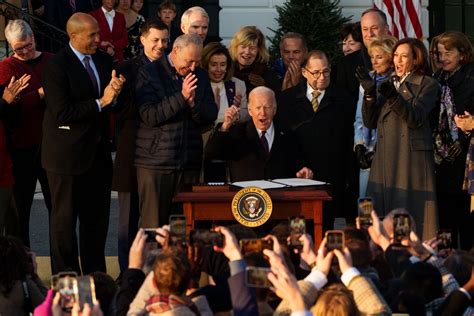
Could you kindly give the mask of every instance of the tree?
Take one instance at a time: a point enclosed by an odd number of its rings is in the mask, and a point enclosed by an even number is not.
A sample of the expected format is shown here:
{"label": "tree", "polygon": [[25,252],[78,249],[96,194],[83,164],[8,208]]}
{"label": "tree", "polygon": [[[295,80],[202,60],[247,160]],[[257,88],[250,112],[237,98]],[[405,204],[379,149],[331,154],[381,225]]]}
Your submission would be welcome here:
{"label": "tree", "polygon": [[273,38],[267,37],[271,44],[269,49],[271,57],[273,61],[280,57],[280,53],[279,46],[281,37],[288,32],[296,32],[301,34],[305,37],[309,50],[316,49],[324,51],[333,62],[337,61],[342,54],[339,32],[344,24],[351,20],[343,16],[339,4],[339,0],[287,0],[282,6],[276,6],[278,16],[276,20],[279,26],[278,30],[269,29],[275,33]]}

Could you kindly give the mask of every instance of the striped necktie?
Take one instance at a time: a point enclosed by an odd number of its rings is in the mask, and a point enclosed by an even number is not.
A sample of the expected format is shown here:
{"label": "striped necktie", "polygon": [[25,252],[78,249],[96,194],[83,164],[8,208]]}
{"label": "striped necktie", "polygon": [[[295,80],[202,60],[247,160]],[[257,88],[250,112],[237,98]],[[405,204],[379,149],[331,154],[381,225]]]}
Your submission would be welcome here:
{"label": "striped necktie", "polygon": [[319,90],[315,90],[312,92],[313,98],[311,102],[314,113],[315,111],[316,113],[319,107],[318,97],[322,94],[321,93]]}

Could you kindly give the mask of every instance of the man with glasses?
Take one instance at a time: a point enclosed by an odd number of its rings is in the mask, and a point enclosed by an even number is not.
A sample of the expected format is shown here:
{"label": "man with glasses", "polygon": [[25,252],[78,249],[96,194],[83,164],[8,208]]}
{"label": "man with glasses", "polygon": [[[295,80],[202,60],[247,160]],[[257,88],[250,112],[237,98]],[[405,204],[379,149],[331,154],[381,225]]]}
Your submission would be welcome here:
{"label": "man with glasses", "polygon": [[354,100],[346,93],[331,83],[331,66],[325,52],[316,50],[308,53],[308,57],[302,66],[302,72],[303,78],[298,85],[282,92],[278,99],[279,110],[277,114],[276,121],[282,124],[287,128],[296,131],[296,138],[303,149],[303,159],[308,167],[315,172],[315,179],[332,183],[332,191],[333,201],[324,212],[325,217],[323,222],[326,228],[330,228],[335,213],[339,212],[337,217],[344,217],[343,211],[342,198],[344,190],[344,179],[347,163],[347,152],[352,151],[352,140],[347,131],[352,128],[348,111]]}

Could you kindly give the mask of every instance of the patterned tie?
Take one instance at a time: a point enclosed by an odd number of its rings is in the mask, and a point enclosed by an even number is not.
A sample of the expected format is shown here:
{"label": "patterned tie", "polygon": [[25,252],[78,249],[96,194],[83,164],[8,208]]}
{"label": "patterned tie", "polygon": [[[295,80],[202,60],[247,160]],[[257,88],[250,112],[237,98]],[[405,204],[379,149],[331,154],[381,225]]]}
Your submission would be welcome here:
{"label": "patterned tie", "polygon": [[93,70],[90,64],[90,58],[89,56],[85,56],[83,60],[84,60],[85,67],[91,80],[95,90],[98,94],[99,91],[97,79]]}
{"label": "patterned tie", "polygon": [[311,102],[314,113],[315,111],[316,113],[319,107],[318,97],[322,94],[321,93],[319,90],[315,90],[312,92],[313,98]]}
{"label": "patterned tie", "polygon": [[76,4],[75,0],[69,0],[69,2],[71,9],[73,13],[75,12],[77,8],[76,9]]}
{"label": "patterned tie", "polygon": [[262,146],[265,151],[266,154],[270,153],[269,152],[269,145],[267,140],[265,136],[266,132],[267,131],[262,131],[261,138],[260,136],[260,141]]}

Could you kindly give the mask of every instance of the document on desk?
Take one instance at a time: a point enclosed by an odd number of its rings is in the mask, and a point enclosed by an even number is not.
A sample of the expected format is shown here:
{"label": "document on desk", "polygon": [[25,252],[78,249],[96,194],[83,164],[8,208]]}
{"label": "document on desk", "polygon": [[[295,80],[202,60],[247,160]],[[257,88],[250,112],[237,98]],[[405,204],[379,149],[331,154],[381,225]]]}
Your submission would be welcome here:
{"label": "document on desk", "polygon": [[232,185],[240,187],[256,186],[262,189],[267,189],[284,188],[306,186],[317,186],[324,185],[327,183],[319,181],[309,179],[291,178],[285,179],[263,180],[233,182]]}
{"label": "document on desk", "polygon": [[267,181],[268,180],[256,180],[254,181],[247,181],[233,182],[232,185],[244,188],[246,187],[253,186],[258,187],[262,189],[266,189],[283,188],[288,186],[284,184],[272,182],[271,180]]}
{"label": "document on desk", "polygon": [[320,181],[310,179],[296,178],[289,178],[285,179],[276,179],[270,180],[275,183],[280,183],[290,187],[309,186],[315,186],[326,185],[327,183]]}

